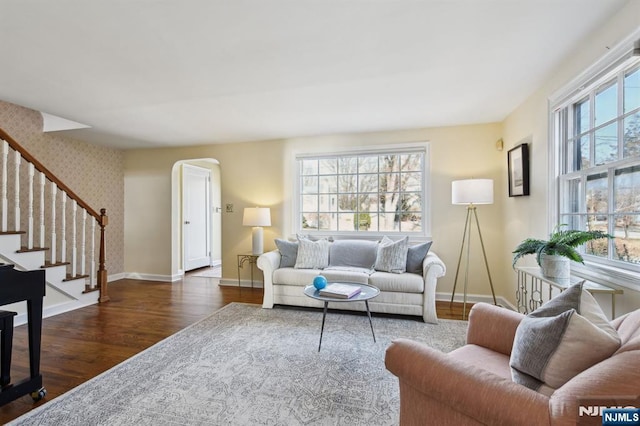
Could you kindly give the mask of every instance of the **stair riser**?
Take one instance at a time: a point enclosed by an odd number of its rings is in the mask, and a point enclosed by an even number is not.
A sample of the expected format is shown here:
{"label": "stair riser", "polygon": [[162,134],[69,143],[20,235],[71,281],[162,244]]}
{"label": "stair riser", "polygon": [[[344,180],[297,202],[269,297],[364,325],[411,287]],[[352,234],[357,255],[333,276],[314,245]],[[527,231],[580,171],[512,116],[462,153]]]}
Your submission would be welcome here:
{"label": "stair riser", "polygon": [[[67,274],[67,266],[63,265],[44,268],[48,297],[44,297],[44,318],[98,302],[99,292],[83,293],[87,279],[79,279],[67,281],[63,281]],[[19,269],[36,270],[41,268],[45,261],[45,252],[41,251],[17,253],[21,246],[21,239],[20,235],[9,234],[0,236],[0,254],[6,262],[15,264]],[[22,302],[6,306],[2,308],[19,313],[14,322],[16,326],[22,324],[26,321],[26,303]],[[54,297],[54,293],[59,295]]]}

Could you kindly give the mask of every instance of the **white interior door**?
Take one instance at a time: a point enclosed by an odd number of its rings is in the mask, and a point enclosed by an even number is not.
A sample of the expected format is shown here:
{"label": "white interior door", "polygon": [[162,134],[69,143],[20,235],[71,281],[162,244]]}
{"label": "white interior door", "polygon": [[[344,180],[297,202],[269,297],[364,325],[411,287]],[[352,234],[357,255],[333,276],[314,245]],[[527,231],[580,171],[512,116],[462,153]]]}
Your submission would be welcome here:
{"label": "white interior door", "polygon": [[210,233],[211,221],[211,193],[210,189],[211,171],[205,168],[184,164],[183,169],[183,239],[184,267],[185,271],[211,265]]}

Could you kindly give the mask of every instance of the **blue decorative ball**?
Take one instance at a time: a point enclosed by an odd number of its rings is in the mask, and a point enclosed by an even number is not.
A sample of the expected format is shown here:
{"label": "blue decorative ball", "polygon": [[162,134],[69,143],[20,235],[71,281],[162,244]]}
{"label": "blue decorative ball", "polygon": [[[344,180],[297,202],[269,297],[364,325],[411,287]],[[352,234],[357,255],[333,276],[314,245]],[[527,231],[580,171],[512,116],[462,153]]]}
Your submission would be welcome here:
{"label": "blue decorative ball", "polygon": [[320,275],[317,275],[313,280],[313,284],[315,288],[319,290],[325,288],[327,284],[327,280],[324,276]]}

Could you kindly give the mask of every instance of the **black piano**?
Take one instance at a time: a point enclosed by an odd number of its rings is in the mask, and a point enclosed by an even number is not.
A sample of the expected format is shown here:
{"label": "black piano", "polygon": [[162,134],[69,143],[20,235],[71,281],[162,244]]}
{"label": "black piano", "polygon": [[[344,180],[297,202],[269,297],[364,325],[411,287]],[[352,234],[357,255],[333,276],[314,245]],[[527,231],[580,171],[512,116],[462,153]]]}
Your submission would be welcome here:
{"label": "black piano", "polygon": [[14,269],[13,265],[0,265],[0,305],[5,305],[17,302],[26,301],[27,307],[30,376],[16,383],[10,383],[11,343],[13,332],[13,320],[14,312],[0,311],[0,323],[6,326],[2,331],[0,369],[0,406],[29,393],[35,402],[41,399],[46,395],[40,371],[40,363],[43,305],[43,298],[45,294],[45,270],[21,271]]}

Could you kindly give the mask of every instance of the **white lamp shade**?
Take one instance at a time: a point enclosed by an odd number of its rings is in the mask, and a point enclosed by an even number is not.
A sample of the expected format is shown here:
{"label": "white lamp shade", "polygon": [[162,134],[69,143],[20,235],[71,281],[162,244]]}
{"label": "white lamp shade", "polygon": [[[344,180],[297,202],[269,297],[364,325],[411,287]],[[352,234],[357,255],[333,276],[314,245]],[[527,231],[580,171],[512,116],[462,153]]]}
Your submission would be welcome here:
{"label": "white lamp shade", "polygon": [[244,208],[243,219],[243,226],[252,226],[254,227],[271,226],[270,208],[264,208],[254,207],[252,208]]}
{"label": "white lamp shade", "polygon": [[465,180],[452,181],[452,204],[493,204],[493,179],[465,179]]}

